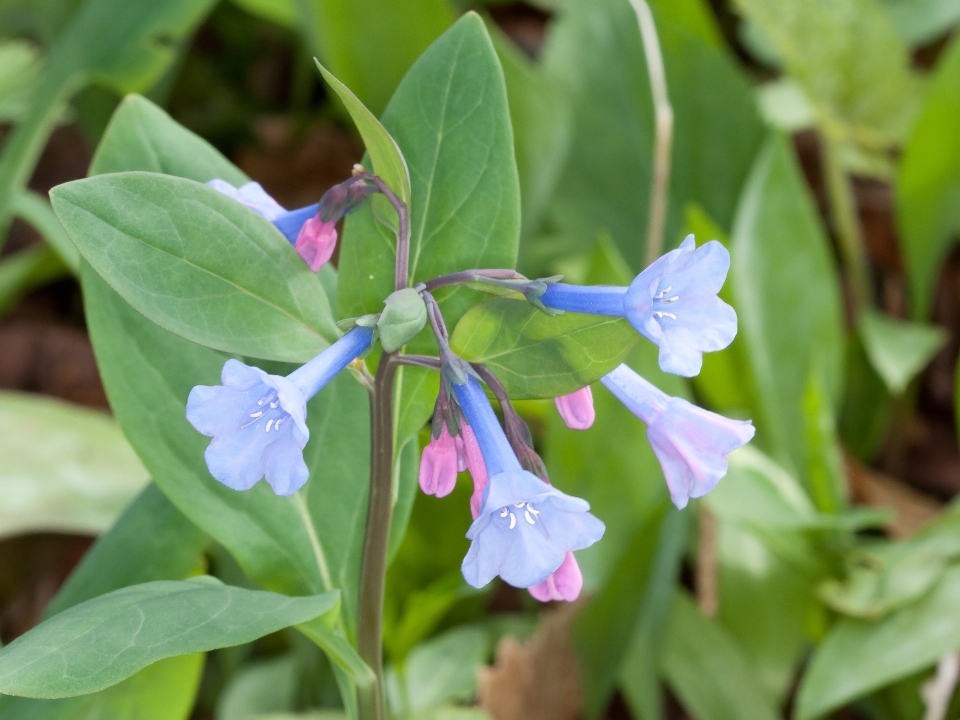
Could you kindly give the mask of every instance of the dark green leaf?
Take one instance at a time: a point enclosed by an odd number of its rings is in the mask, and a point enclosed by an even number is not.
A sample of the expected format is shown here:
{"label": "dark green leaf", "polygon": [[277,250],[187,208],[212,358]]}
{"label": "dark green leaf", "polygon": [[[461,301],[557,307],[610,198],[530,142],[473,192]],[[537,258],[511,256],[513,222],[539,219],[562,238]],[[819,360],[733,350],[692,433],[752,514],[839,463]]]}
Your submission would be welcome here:
{"label": "dark green leaf", "polygon": [[0,260],[0,315],[4,315],[15,306],[21,297],[34,288],[42,286],[69,274],[69,269],[50,247],[34,246],[19,251]]}
{"label": "dark green leaf", "polygon": [[208,576],[186,581],[157,581],[121,589],[65,610],[20,637],[0,651],[0,691],[6,694],[48,698],[67,697],[95,692],[114,685],[157,660],[246,643],[288,626],[306,622],[337,610],[339,593],[294,598],[227,586]]}
{"label": "dark green leaf", "polygon": [[526,301],[507,297],[494,297],[472,308],[459,322],[451,338],[451,346],[457,354],[472,362],[484,363],[498,376],[512,398],[551,398],[569,393],[595,381],[618,366],[636,344],[639,336],[625,319],[573,313],[549,316]]}
{"label": "dark green leaf", "polygon": [[938,269],[960,230],[960,138],[955,131],[960,123],[960,41],[955,40],[940,59],[922,112],[906,145],[897,183],[897,217],[902,236],[904,259],[910,284],[911,314],[914,319],[926,319],[929,314]]}
{"label": "dark green leaf", "polygon": [[204,345],[252,356],[292,361],[307,361],[338,337],[326,298],[316,278],[281,234],[265,219],[231,199],[194,181],[147,172],[127,172],[89,178],[59,186],[50,192],[56,212],[86,260],[132,305],[164,328]]}
{"label": "dark green leaf", "polygon": [[937,587],[923,599],[876,622],[848,619],[837,624],[816,651],[801,684],[797,698],[797,717],[801,720],[817,718],[871,691],[935,663],[942,656],[960,647],[960,615],[956,612],[960,599],[960,566],[953,566],[944,575]]}

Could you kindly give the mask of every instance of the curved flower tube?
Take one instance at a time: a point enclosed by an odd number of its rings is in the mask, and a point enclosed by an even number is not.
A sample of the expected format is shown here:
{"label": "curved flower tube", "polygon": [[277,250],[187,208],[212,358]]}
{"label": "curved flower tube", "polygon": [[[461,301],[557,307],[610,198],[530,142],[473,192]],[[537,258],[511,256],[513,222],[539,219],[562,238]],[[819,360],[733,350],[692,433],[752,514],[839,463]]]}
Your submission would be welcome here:
{"label": "curved flower tube", "polygon": [[479,589],[498,575],[514,587],[530,588],[546,581],[563,563],[568,552],[588,547],[601,538],[605,529],[604,524],[590,513],[588,502],[560,492],[521,467],[485,395],[476,380],[469,378],[467,384],[452,384],[463,414],[470,426],[481,453],[488,479],[484,488],[479,514],[467,533],[471,546],[462,564],[462,571],[468,583]]}
{"label": "curved flower tube", "polygon": [[755,432],[752,422],[733,420],[695,406],[683,399],[667,395],[624,364],[622,364],[600,380],[624,405],[648,426],[647,436],[660,463],[674,504],[680,509],[686,506],[689,499],[703,496],[712,490],[728,471],[728,454],[751,440]]}
{"label": "curved flower tube", "polygon": [[235,490],[249,490],[264,476],[277,495],[290,495],[305,484],[310,474],[301,454],[309,438],[309,430],[306,425],[306,403],[338,373],[370,347],[373,335],[373,328],[359,326],[352,329],[330,347],[286,377],[273,375],[234,359],[228,360],[223,367],[220,386],[195,386],[188,397],[186,418],[199,432],[213,438],[205,453],[206,466],[217,480]]}
{"label": "curved flower tube", "polygon": [[659,365],[666,372],[691,377],[700,373],[703,352],[720,351],[731,343],[737,332],[737,313],[717,295],[725,280],[730,264],[729,252],[715,239],[696,248],[694,235],[689,235],[678,248],[665,254],[638,275],[629,287],[601,286],[578,286],[551,282],[539,299],[546,307],[567,311],[625,317],[637,331],[659,346]]}

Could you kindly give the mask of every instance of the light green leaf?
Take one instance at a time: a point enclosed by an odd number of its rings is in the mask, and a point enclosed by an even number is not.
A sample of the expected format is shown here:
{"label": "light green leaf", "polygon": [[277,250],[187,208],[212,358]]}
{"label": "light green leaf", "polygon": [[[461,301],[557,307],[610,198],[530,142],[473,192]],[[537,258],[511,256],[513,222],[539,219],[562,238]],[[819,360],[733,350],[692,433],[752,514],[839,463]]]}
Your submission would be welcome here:
{"label": "light green leaf", "polygon": [[56,187],[51,193],[54,209],[86,260],[131,304],[162,327],[193,341],[223,350],[272,359],[306,362],[338,337],[327,300],[317,280],[290,245],[267,220],[228,197],[194,181],[147,172],[126,172],[92,177]]}
{"label": "light green leaf", "polygon": [[99,534],[108,529],[123,509],[149,481],[147,473],[114,421],[107,414],[36,395],[0,392],[0,454],[4,459],[0,467],[0,538],[21,533],[49,531]]}
{"label": "light green leaf", "polygon": [[834,514],[846,507],[849,501],[845,470],[836,426],[835,411],[835,401],[828,395],[818,357],[814,358],[802,400],[802,408],[807,454],[807,464],[803,475],[809,493],[816,507],[823,513]]}
{"label": "light green leaf", "polygon": [[40,56],[36,47],[31,43],[24,40],[11,39],[0,42],[0,122],[15,122],[24,111],[29,101],[29,91],[40,68]]}
{"label": "light green leaf", "polygon": [[384,308],[377,322],[381,345],[385,352],[395,352],[412,339],[425,327],[427,320],[427,311],[426,306],[418,291],[413,288],[405,288],[389,295],[384,302]]}
{"label": "light green leaf", "polygon": [[298,10],[296,0],[232,0],[235,4],[251,14],[265,19],[292,30],[298,30]]}
{"label": "light green leaf", "polygon": [[570,393],[597,380],[618,366],[637,343],[639,335],[625,319],[573,313],[549,316],[524,300],[496,296],[471,309],[459,322],[451,338],[451,346],[456,353],[469,361],[484,363],[498,376],[512,398],[550,398]]}
{"label": "light green leaf", "polygon": [[811,720],[885,685],[935,663],[945,654],[960,649],[960,615],[956,612],[960,599],[960,566],[954,566],[946,572],[938,585],[923,599],[876,622],[848,619],[837,624],[816,651],[801,683],[797,698],[797,717],[801,720]]}
{"label": "light green leaf", "polygon": [[922,45],[945,33],[960,20],[960,4],[952,0],[883,0],[883,4],[893,18],[895,26],[905,41],[912,45]]}
{"label": "light green leaf", "polygon": [[858,320],[858,327],[868,358],[892,395],[901,395],[908,385],[926,366],[947,340],[947,333],[943,328],[927,323],[904,321],[876,312],[862,312]]}
{"label": "light green leaf", "polygon": [[658,17],[675,25],[682,28],[706,45],[719,49],[725,47],[725,41],[715,14],[709,3],[704,0],[652,0],[651,5],[658,11]]}
{"label": "light green leaf", "polygon": [[168,658],[152,664],[126,680],[102,691],[88,695],[54,700],[38,700],[30,698],[15,698],[0,708],[3,716],[20,720],[85,720],[99,718],[114,720],[187,720],[191,714],[200,682],[205,658],[201,653]]}
{"label": "light green leaf", "polygon": [[299,668],[296,656],[290,654],[277,658],[245,665],[232,677],[224,689],[217,704],[216,713],[216,720],[250,720],[274,713],[293,710],[296,700],[297,684]]}
{"label": "light green leaf", "polygon": [[60,223],[47,200],[32,190],[15,191],[7,200],[7,208],[13,217],[18,217],[28,223],[41,234],[46,242],[56,253],[69,270],[75,274],[79,272],[80,255],[70,238]]}
{"label": "light green leaf", "polygon": [[703,615],[686,593],[679,590],[675,596],[664,642],[664,649],[661,664],[667,682],[686,710],[700,720],[775,720],[782,717],[774,700],[758,682],[750,662],[734,638],[719,624]]}
{"label": "light green leaf", "polygon": [[90,167],[90,175],[140,170],[178,176],[204,183],[216,177],[236,186],[244,184],[250,180],[205,140],[178,124],[163,110],[142,96],[132,94],[124,98],[114,113],[97,148]]}
{"label": "light green leaf", "polygon": [[764,83],[757,88],[757,95],[761,112],[766,120],[780,130],[791,133],[811,128],[816,120],[814,110],[798,84],[789,77]]}
{"label": "light green leaf", "polygon": [[464,626],[447,631],[414,648],[407,657],[402,675],[410,710],[419,711],[453,701],[468,702],[477,698],[477,671],[486,664],[491,648],[490,632],[485,628],[477,626]]}
{"label": "light green leaf", "polygon": [[731,277],[740,333],[756,387],[754,417],[760,441],[778,461],[797,472],[808,468],[808,449],[804,440],[802,403],[814,362],[818,364],[828,408],[835,408],[839,405],[842,350],[841,312],[838,282],[829,246],[791,149],[784,138],[773,135],[758,158],[744,192],[733,231]]}
{"label": "light green leaf", "polygon": [[181,513],[152,482],[127,508],[110,530],[97,540],[45,610],[45,617],[50,617],[79,603],[127,586],[157,580],[180,580],[197,571],[201,564],[201,556],[209,541],[207,535]]}
{"label": "light green leaf", "polygon": [[294,598],[227,586],[208,576],[186,581],[158,581],[125,588],[72,607],[46,621],[0,650],[0,691],[6,694],[48,698],[68,697],[95,692],[114,685],[157,660],[246,643],[288,626],[309,621],[337,610],[339,593]]}
{"label": "light green leaf", "polygon": [[362,138],[371,162],[373,170],[396,195],[408,205],[410,201],[410,181],[409,172],[402,153],[394,140],[377,119],[349,89],[318,62],[317,66],[326,81],[336,93],[350,114]]}
{"label": "light green leaf", "polygon": [[960,231],[960,138],[955,131],[960,122],[960,41],[954,40],[943,54],[935,71],[924,107],[905,147],[896,187],[897,220],[902,236],[902,247],[910,286],[911,314],[914,319],[926,319],[929,315],[938,268]]}

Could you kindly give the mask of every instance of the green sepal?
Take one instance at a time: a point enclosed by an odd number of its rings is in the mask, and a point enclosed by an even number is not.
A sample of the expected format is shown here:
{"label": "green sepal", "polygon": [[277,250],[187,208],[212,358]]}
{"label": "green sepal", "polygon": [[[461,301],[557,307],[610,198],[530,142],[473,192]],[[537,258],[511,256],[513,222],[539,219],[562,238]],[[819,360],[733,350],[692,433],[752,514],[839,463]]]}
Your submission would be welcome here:
{"label": "green sepal", "polygon": [[376,325],[379,330],[381,344],[385,352],[394,352],[416,336],[425,327],[427,320],[427,312],[425,303],[419,293],[413,288],[404,288],[393,293],[384,301],[385,309],[380,315]]}

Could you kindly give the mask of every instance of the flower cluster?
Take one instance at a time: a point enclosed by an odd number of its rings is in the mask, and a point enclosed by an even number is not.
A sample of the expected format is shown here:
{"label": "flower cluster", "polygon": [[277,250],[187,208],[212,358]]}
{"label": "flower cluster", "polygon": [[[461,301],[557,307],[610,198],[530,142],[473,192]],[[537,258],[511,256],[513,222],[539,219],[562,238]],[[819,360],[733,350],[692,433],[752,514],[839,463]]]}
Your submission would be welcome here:
{"label": "flower cluster", "polygon": [[[481,365],[472,366],[451,352],[440,310],[425,283],[412,289],[398,285],[397,297],[410,295],[430,321],[440,350],[439,358],[390,354],[398,362],[407,361],[440,370],[442,381],[434,411],[431,438],[422,454],[418,481],[424,493],[441,497],[451,494],[460,472],[469,471],[475,487],[469,504],[473,520],[466,534],[472,543],[461,567],[465,581],[479,589],[497,576],[543,601],[576,599],[584,582],[573,553],[598,541],[606,529],[585,501],[553,488],[527,429],[496,377]],[[232,488],[246,491],[264,477],[278,495],[292,494],[309,479],[302,452],[309,438],[305,404],[335,375],[370,349],[382,328],[385,347],[388,330],[381,327],[389,314],[363,318],[332,346],[286,377],[271,375],[232,359],[224,365],[220,386],[195,386],[187,403],[187,418],[198,431],[213,438],[204,456],[213,477]],[[715,240],[697,248],[691,235],[680,246],[654,262],[627,287],[568,285],[551,279],[530,281],[507,270],[467,271],[439,279],[433,286],[484,279],[523,293],[536,306],[551,314],[564,311],[625,317],[638,332],[659,346],[659,365],[664,371],[688,377],[700,372],[703,353],[723,349],[733,340],[738,326],[735,311],[717,296],[729,270],[729,253]],[[647,435],[662,468],[672,500],[678,508],[712,490],[727,471],[727,455],[753,438],[752,423],[728,419],[666,394],[624,364],[600,379],[602,384],[647,426]],[[360,173],[330,190],[316,205],[287,212],[254,182],[237,189],[218,179],[208,184],[261,214],[276,226],[314,271],[330,259],[337,239],[335,223],[375,192],[384,192],[393,203],[398,202],[376,177]],[[568,428],[587,431],[596,419],[590,386],[554,399],[559,413]],[[504,415],[501,426],[480,381],[496,395]]]}

